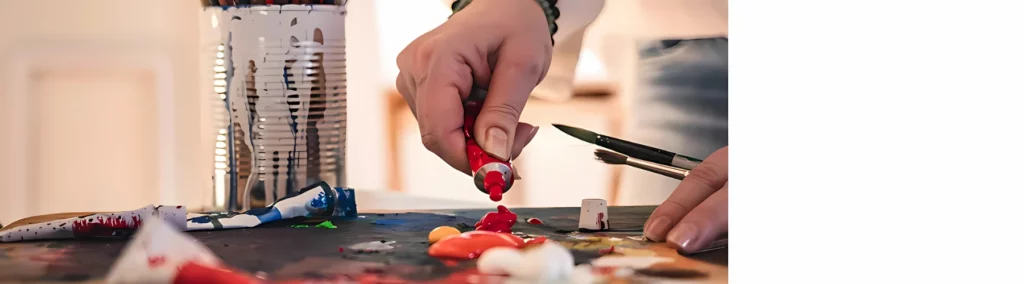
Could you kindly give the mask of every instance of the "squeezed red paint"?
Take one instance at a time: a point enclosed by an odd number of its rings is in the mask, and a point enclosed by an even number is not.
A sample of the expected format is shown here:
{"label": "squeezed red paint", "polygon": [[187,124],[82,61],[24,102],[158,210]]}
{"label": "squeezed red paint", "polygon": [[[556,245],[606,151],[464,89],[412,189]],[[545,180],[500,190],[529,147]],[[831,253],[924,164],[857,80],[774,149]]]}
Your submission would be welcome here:
{"label": "squeezed red paint", "polygon": [[505,184],[502,173],[497,171],[492,171],[485,174],[484,185],[488,190],[490,199],[495,202],[501,201],[502,199],[503,190],[505,186]]}
{"label": "squeezed red paint", "polygon": [[528,222],[526,223],[538,225],[544,224],[543,223],[540,219],[534,218],[530,218],[526,220]]}
{"label": "squeezed red paint", "polygon": [[496,202],[501,201],[505,187],[511,186],[514,180],[505,180],[504,176],[501,172],[493,171],[482,173],[477,172],[483,167],[488,164],[495,163],[503,164],[511,169],[511,165],[508,161],[500,160],[483,151],[481,147],[476,142],[474,136],[474,131],[475,119],[479,114],[481,106],[481,102],[469,101],[464,106],[464,123],[463,130],[466,141],[466,148],[467,154],[473,175],[484,174],[483,191],[488,194],[491,200]]}
{"label": "squeezed red paint", "polygon": [[517,236],[508,233],[504,233],[485,231],[472,231],[459,234],[461,235],[447,237],[432,245],[428,249],[428,255],[435,257],[461,259],[475,259],[486,250],[497,247],[502,247],[521,248],[525,246],[525,242]]}
{"label": "squeezed red paint", "polygon": [[507,233],[511,233],[511,228],[517,221],[517,215],[509,210],[508,208],[500,204],[497,208],[497,212],[490,212],[484,215],[479,222],[475,223],[475,229],[478,231],[487,231]]}
{"label": "squeezed red paint", "polygon": [[226,284],[231,283],[248,284],[263,283],[261,280],[243,273],[219,267],[213,267],[200,264],[193,261],[189,261],[179,267],[179,271],[175,277],[173,283],[176,284]]}
{"label": "squeezed red paint", "polygon": [[602,255],[611,254],[615,252],[615,248],[616,247],[612,246],[606,249],[601,249],[597,252]]}
{"label": "squeezed red paint", "polygon": [[[143,225],[140,216],[132,216],[130,221],[126,218],[95,216],[83,217],[72,222],[72,230],[75,237],[81,237],[114,236],[115,232],[120,230],[136,229]],[[95,219],[92,221],[89,219]]]}

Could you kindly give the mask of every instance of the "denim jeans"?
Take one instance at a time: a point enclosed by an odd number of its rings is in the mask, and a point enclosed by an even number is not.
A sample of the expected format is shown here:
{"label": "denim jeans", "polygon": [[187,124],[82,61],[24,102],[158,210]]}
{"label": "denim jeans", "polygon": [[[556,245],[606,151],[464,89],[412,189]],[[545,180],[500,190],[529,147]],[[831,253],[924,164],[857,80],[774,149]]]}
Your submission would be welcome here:
{"label": "denim jeans", "polygon": [[[626,125],[624,139],[674,152],[678,154],[703,159],[718,149],[728,145],[728,38],[708,38],[687,40],[658,40],[641,43],[638,50],[637,83],[632,93],[631,118]],[[678,180],[625,166],[616,201],[623,205],[642,205],[661,204],[679,184]]]}

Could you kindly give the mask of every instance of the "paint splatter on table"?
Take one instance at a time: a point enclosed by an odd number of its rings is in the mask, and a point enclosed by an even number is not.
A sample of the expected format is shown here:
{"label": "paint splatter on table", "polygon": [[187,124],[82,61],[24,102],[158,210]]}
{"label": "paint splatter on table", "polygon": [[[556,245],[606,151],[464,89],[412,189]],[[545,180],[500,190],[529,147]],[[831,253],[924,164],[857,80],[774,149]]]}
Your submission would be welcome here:
{"label": "paint splatter on table", "polygon": [[[427,235],[436,227],[446,225],[470,232],[481,216],[494,209],[463,211],[434,211],[427,213],[360,214],[360,218],[337,218],[329,220],[337,228],[315,227],[328,219],[295,218],[246,229],[189,232],[231,266],[253,273],[265,273],[272,279],[334,279],[339,275],[364,276],[372,273],[384,279],[402,279],[412,281],[439,281],[466,274],[474,265],[474,261],[452,262],[429,257],[426,253],[429,246]],[[127,242],[122,238],[47,241],[0,244],[0,282],[37,282],[86,281],[102,279]],[[516,233],[542,237],[565,243],[571,248],[577,263],[586,263],[599,257],[611,247],[617,252],[642,252],[650,254],[675,254],[670,248],[639,249],[650,244],[638,240],[643,225],[653,208],[649,206],[632,207],[609,207],[609,214],[617,232],[600,234],[571,233],[578,226],[579,208],[523,208],[513,209],[520,219],[513,229]],[[727,281],[727,248],[685,258],[679,257],[675,264],[709,271],[705,282],[723,283]],[[393,249],[372,252],[344,249],[354,245],[374,241],[386,241]],[[544,224],[531,224],[525,221],[530,218],[540,219]]]}

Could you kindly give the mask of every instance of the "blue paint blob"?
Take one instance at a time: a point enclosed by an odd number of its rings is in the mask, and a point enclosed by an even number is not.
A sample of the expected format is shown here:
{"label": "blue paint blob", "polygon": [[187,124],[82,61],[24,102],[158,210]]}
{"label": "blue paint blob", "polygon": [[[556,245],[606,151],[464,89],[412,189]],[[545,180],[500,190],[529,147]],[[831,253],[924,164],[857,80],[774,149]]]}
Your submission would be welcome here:
{"label": "blue paint blob", "polygon": [[200,216],[189,219],[188,221],[192,223],[204,224],[205,223],[209,223],[213,220],[208,216]]}
{"label": "blue paint blob", "polygon": [[264,223],[281,220],[282,218],[281,212],[276,208],[271,207],[271,209],[265,214],[255,216],[261,221],[259,222]]}

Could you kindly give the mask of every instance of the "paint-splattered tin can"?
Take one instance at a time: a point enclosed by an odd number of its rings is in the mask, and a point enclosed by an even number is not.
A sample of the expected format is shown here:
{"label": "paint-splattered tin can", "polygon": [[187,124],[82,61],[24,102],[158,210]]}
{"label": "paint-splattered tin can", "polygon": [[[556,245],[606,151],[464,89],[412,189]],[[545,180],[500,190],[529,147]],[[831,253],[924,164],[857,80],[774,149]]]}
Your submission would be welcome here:
{"label": "paint-splattered tin can", "polygon": [[204,11],[203,37],[206,73],[210,80],[214,107],[209,114],[214,121],[213,193],[215,206],[230,210],[243,210],[265,206],[308,185],[323,181],[335,186],[344,186],[344,169],[346,125],[345,5],[268,5],[264,6],[207,7]]}

